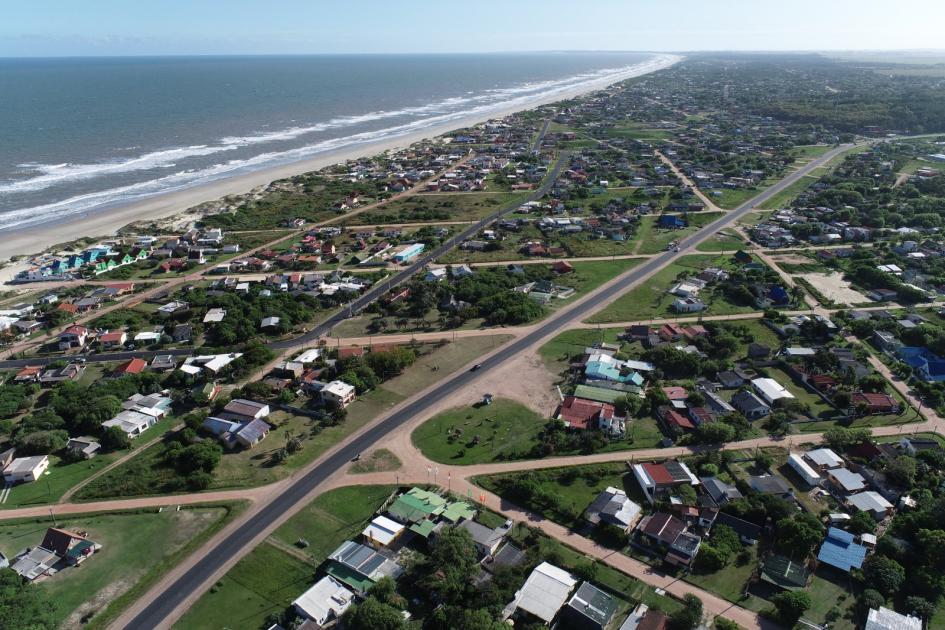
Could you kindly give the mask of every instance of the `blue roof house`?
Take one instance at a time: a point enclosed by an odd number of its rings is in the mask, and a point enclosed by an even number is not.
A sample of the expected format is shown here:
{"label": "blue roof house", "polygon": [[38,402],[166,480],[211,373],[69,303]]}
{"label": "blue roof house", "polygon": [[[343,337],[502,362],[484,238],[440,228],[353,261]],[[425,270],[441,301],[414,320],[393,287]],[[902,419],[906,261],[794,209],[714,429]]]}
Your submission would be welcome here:
{"label": "blue roof house", "polygon": [[623,375],[620,368],[616,364],[599,361],[589,361],[585,367],[585,378],[592,380],[604,380],[622,383],[630,383],[638,386],[642,386],[644,382],[644,378],[639,372],[633,371],[626,375]]}
{"label": "blue roof house", "polygon": [[776,285],[769,290],[768,297],[774,305],[779,305],[788,304],[790,301],[788,294],[784,287]]}
{"label": "blue roof house", "polygon": [[852,568],[861,568],[867,553],[867,548],[854,542],[854,536],[846,531],[831,527],[828,531],[827,536],[821,547],[818,556],[818,561],[834,567],[848,573]]}
{"label": "blue roof house", "polygon": [[659,228],[678,229],[687,227],[687,222],[684,218],[674,215],[663,214],[659,218]]}
{"label": "blue roof house", "polygon": [[913,368],[915,374],[924,380],[930,382],[940,382],[945,381],[945,360],[939,357],[924,347],[914,347],[906,346],[898,349],[897,354],[901,360]]}

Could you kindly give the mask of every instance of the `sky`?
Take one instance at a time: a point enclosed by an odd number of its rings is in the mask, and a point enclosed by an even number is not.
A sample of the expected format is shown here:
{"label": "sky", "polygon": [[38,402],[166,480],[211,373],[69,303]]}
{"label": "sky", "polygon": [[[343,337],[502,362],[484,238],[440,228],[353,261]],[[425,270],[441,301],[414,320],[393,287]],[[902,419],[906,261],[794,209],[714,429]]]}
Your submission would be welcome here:
{"label": "sky", "polygon": [[887,50],[942,49],[941,25],[945,24],[944,0],[693,0],[476,0],[470,3],[451,0],[167,0],[140,2],[125,0],[36,0],[4,3],[0,25],[0,57],[45,56],[215,54],[420,53],[586,50],[686,51],[703,50]]}

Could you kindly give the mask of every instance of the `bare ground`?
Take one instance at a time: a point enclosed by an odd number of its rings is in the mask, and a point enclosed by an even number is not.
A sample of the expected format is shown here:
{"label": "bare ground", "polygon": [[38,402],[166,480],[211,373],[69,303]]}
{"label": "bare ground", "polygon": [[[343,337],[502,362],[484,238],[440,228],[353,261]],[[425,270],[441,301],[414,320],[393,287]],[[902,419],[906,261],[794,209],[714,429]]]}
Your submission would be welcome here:
{"label": "bare ground", "polygon": [[851,288],[849,282],[843,279],[842,274],[838,272],[827,273],[806,273],[801,275],[826,297],[835,302],[847,305],[861,303],[869,301],[867,297],[861,293]]}

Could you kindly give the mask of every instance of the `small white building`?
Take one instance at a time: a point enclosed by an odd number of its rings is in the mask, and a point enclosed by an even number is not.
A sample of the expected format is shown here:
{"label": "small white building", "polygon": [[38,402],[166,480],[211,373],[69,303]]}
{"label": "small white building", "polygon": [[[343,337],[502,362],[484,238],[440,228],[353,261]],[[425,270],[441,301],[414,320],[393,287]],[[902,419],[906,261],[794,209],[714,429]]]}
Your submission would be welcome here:
{"label": "small white building", "polygon": [[794,397],[787,389],[775,380],[771,378],[757,378],[751,380],[752,386],[765,402],[772,404],[776,401],[782,399],[793,399]]}
{"label": "small white building", "polygon": [[804,460],[800,455],[793,453],[789,455],[788,462],[789,466],[808,484],[812,486],[818,486],[822,481],[821,476],[809,465]]}
{"label": "small white building", "polygon": [[354,593],[347,588],[340,582],[329,576],[325,576],[292,602],[293,606],[299,615],[321,626],[332,620],[340,617],[344,614],[354,601]]}
{"label": "small white building", "polygon": [[870,610],[863,630],[922,630],[923,625],[921,619],[914,617],[900,614],[892,610],[881,606],[880,608]]}
{"label": "small white building", "polygon": [[827,448],[819,448],[807,452],[804,456],[812,465],[820,470],[828,470],[840,467],[844,465],[844,460],[831,449]]}
{"label": "small white building", "polygon": [[322,399],[344,408],[356,399],[356,391],[354,386],[339,380],[335,380],[328,383],[321,391]]}
{"label": "small white building", "polygon": [[546,562],[541,562],[532,572],[516,595],[513,604],[514,609],[521,609],[533,615],[547,624],[553,620],[570,595],[578,581],[576,577],[566,571]]}
{"label": "small white building", "polygon": [[49,468],[49,460],[47,455],[40,456],[24,457],[14,459],[3,471],[4,481],[9,484],[35,481]]}
{"label": "small white building", "polygon": [[403,531],[405,526],[387,517],[381,515],[374,518],[368,526],[362,531],[362,535],[368,540],[371,546],[377,548],[389,546]]}
{"label": "small white building", "polygon": [[300,355],[293,360],[304,365],[307,364],[313,363],[319,359],[321,355],[321,350],[318,348],[313,348],[305,351]]}

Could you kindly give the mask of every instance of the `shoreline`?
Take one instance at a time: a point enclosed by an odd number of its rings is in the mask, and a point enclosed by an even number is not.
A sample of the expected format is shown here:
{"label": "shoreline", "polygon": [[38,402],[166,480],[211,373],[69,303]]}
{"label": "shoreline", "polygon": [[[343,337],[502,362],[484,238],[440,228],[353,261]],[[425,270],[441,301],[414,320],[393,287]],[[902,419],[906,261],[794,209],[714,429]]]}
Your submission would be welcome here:
{"label": "shoreline", "polygon": [[[308,159],[234,176],[176,191],[158,194],[152,197],[52,223],[0,233],[0,259],[7,260],[15,256],[28,256],[38,254],[55,245],[85,237],[104,238],[115,235],[122,227],[135,222],[163,219],[183,213],[192,207],[230,195],[244,194],[278,180],[314,171],[350,160],[373,156],[388,151],[405,148],[419,141],[436,138],[452,131],[556,102],[570,99],[605,88],[611,85],[670,67],[682,59],[680,55],[656,54],[647,66],[617,77],[603,78],[588,85],[536,99],[524,105],[498,109],[487,114],[476,115],[427,128],[414,133],[327,152]],[[18,265],[8,265],[0,273],[7,276]]]}

